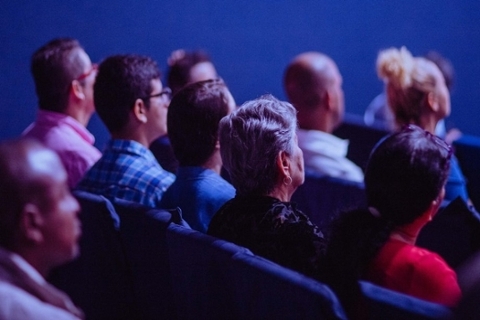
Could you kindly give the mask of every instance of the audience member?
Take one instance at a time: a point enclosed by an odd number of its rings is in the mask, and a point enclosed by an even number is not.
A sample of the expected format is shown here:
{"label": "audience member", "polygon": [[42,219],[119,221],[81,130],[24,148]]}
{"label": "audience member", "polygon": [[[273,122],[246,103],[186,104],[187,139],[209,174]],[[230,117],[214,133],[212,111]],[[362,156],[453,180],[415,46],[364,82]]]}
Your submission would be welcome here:
{"label": "audience member", "polygon": [[79,204],[71,194],[67,182],[67,175],[58,156],[52,151],[33,140],[22,140],[4,141],[0,145],[0,319],[76,319],[83,318],[82,312],[75,307],[67,295],[46,282],[45,278],[51,269],[75,258],[79,253],[78,240],[81,233],[81,226],[78,218]]}
{"label": "audience member", "polygon": [[116,55],[108,58],[101,63],[95,84],[94,98],[97,112],[111,134],[111,139],[108,143],[102,157],[86,174],[79,184],[78,189],[102,195],[108,198],[118,198],[135,202],[150,207],[157,207],[165,190],[173,183],[175,176],[162,169],[151,152],[147,149],[151,142],[159,136],[167,133],[166,121],[170,92],[169,88],[163,88],[160,79],[160,72],[155,61],[147,57],[135,55]]}
{"label": "audience member", "polygon": [[[168,60],[169,68],[167,78],[167,84],[171,89],[173,94],[175,94],[186,85],[205,80],[216,79],[218,76],[214,66],[209,57],[204,51],[193,51],[189,52],[181,49],[172,52]],[[176,174],[179,164],[173,152],[168,135],[165,135],[155,140],[151,145],[150,149],[162,167],[171,172]]]}
{"label": "audience member", "polygon": [[181,49],[179,50],[173,51],[168,60],[169,69],[167,77],[168,84],[172,90],[172,93],[175,94],[188,84],[206,80],[216,79],[218,76],[215,68],[209,56],[203,51],[199,50],[189,52]]}
{"label": "audience member", "polygon": [[100,158],[101,154],[93,145],[95,137],[85,128],[94,112],[93,93],[93,87],[97,69],[77,40],[66,38],[52,40],[40,48],[33,54],[31,62],[31,72],[34,79],[38,100],[39,110],[36,121],[23,132],[24,136],[38,139],[48,147],[57,152],[68,174],[68,183],[71,188],[75,186],[89,168]]}
{"label": "audience member", "polygon": [[289,202],[296,188],[304,182],[303,154],[298,146],[296,134],[297,124],[294,106],[268,95],[252,101],[248,101],[235,111],[221,120],[219,128],[220,150],[224,165],[229,173],[237,192],[235,198],[227,202],[213,217],[208,230],[208,234],[230,241],[250,249],[254,253],[265,257],[280,264],[311,276],[317,276],[325,248],[323,235],[316,225],[311,223],[308,217],[297,209],[295,205]]}
{"label": "audience member", "polygon": [[344,112],[344,100],[342,86],[342,78],[335,63],[326,55],[316,52],[307,52],[301,54],[294,59],[287,68],[284,79],[285,90],[290,101],[298,111],[298,120],[300,129],[298,131],[298,143],[304,154],[306,171],[363,183],[363,171],[346,157],[349,142],[332,135],[333,131],[342,120]]}
{"label": "audience member", "polygon": [[381,141],[372,152],[365,173],[365,186],[368,209],[360,209],[341,214],[338,219],[334,222],[328,246],[324,279],[338,294],[348,312],[357,312],[359,292],[358,279],[365,279],[381,286],[426,300],[453,307],[458,301],[461,294],[455,273],[440,256],[414,245],[420,231],[435,215],[445,195],[445,184],[448,174],[452,150],[443,140],[414,125],[410,125]]}
{"label": "audience member", "polygon": [[[374,99],[367,108],[364,115],[364,123],[370,126],[375,125],[383,128],[387,130],[395,130],[395,119],[391,109],[388,105],[386,95],[384,92],[375,97]],[[435,63],[441,72],[445,79],[445,83],[450,93],[452,92],[455,76],[455,72],[453,66],[449,60],[445,58],[435,51],[430,51],[425,56],[426,59]],[[437,124],[435,130],[435,134],[445,139],[450,144],[461,136],[461,132],[457,129],[451,129],[447,133],[444,119],[441,119]]]}
{"label": "audience member", "polygon": [[181,207],[184,218],[193,229],[206,232],[212,217],[224,203],[235,196],[235,189],[220,176],[222,165],[218,135],[218,124],[221,119],[232,112],[236,106],[233,98],[225,84],[220,80],[209,80],[190,84],[179,91],[174,97],[170,104],[167,119],[167,124],[169,135],[175,155],[180,164],[175,181],[165,193],[161,202],[161,206],[166,208]]}
{"label": "audience member", "polygon": [[[450,114],[450,95],[443,76],[438,67],[431,61],[421,57],[413,57],[406,47],[400,49],[392,48],[380,52],[377,61],[377,70],[379,77],[385,81],[388,103],[393,113],[398,127],[407,124],[415,124],[434,134],[437,123]],[[447,182],[445,199],[449,201],[461,196],[464,200],[468,200],[465,180],[455,157],[452,157],[450,174]]]}

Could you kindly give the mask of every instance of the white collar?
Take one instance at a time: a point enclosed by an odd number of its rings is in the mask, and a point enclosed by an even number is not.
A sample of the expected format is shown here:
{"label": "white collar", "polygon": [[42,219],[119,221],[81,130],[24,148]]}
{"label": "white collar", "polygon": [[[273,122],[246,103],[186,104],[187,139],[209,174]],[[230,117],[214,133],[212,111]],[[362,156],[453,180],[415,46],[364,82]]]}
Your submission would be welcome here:
{"label": "white collar", "polygon": [[0,247],[0,257],[2,256],[8,258],[20,269],[24,272],[37,283],[42,285],[47,282],[46,281],[41,274],[22,257],[19,255],[13,252],[6,249]]}
{"label": "white collar", "polygon": [[297,133],[300,149],[314,152],[314,151],[331,154],[332,156],[341,157],[346,157],[348,151],[349,141],[341,139],[331,134],[324,132],[316,130],[309,130],[299,129]]}

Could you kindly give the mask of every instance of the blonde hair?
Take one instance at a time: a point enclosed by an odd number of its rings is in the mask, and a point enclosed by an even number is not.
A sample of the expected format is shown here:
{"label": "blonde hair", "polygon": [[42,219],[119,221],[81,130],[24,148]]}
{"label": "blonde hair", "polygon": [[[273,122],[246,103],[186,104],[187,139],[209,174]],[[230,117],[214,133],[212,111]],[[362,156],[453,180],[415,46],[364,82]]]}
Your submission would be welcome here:
{"label": "blonde hair", "polygon": [[395,116],[396,124],[401,125],[412,123],[420,125],[420,118],[423,112],[424,100],[428,93],[433,92],[436,88],[437,82],[434,74],[431,68],[438,68],[434,63],[424,58],[418,57],[413,57],[411,53],[404,47],[399,49],[395,48],[386,49],[380,52],[377,59],[377,71],[379,78],[383,80],[386,84],[387,99],[389,105]]}

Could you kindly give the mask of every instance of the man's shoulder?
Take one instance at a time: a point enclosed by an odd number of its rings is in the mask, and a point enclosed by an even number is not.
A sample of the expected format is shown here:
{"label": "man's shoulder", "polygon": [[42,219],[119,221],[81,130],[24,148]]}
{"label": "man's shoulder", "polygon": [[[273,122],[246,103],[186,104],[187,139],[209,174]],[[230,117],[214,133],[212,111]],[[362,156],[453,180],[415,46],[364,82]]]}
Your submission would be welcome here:
{"label": "man's shoulder", "polygon": [[0,319],[77,319],[75,316],[61,309],[46,303],[17,286],[0,280]]}
{"label": "man's shoulder", "polygon": [[99,151],[92,144],[88,142],[77,132],[68,126],[59,124],[46,127],[44,126],[37,126],[33,124],[22,133],[22,136],[36,139],[43,143],[45,146],[58,152],[66,151],[64,152],[86,151],[90,152],[93,150],[99,153]]}

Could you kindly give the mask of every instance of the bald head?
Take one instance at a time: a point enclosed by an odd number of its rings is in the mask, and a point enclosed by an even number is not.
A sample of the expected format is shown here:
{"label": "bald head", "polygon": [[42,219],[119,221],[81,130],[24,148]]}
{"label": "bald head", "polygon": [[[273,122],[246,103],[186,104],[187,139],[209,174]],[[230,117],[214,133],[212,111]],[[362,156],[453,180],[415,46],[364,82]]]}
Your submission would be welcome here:
{"label": "bald head", "polygon": [[37,142],[30,140],[13,140],[0,143],[0,245],[8,248],[12,247],[13,233],[17,228],[21,211],[26,203],[33,202],[41,206],[46,205],[40,201],[46,197],[42,196],[45,191],[45,181],[41,178],[49,171],[56,170],[61,175],[65,173],[62,167],[55,166],[58,158],[54,152],[48,150]]}
{"label": "bald head", "polygon": [[67,182],[67,174],[57,154],[35,141],[25,139],[0,142],[0,246],[17,253],[44,276],[54,267],[73,259],[79,253],[78,242],[81,233],[80,222],[78,218],[79,204],[70,192]]}
{"label": "bald head", "polygon": [[293,60],[287,68],[285,73],[284,84],[287,96],[294,105],[299,108],[314,108],[318,106],[322,103],[322,99],[328,86],[331,85],[335,72],[337,68],[334,62],[327,56],[323,54],[315,52],[309,52],[298,55]]}
{"label": "bald head", "polygon": [[[331,115],[334,119],[326,119],[327,121],[334,120],[334,122],[339,122],[343,114],[343,92],[341,86],[342,78],[334,61],[324,54],[317,52],[307,52],[301,54],[294,58],[285,71],[284,82],[285,91],[291,103],[296,107],[299,112],[299,121],[300,127],[306,127],[302,122],[302,118],[307,118],[309,113],[323,109],[329,112],[327,116]],[[330,130],[321,130],[325,132]]]}

